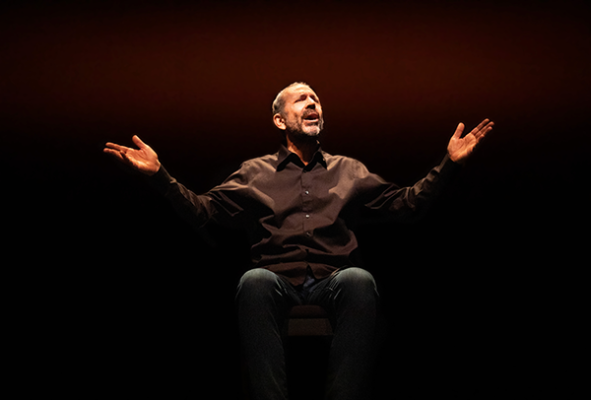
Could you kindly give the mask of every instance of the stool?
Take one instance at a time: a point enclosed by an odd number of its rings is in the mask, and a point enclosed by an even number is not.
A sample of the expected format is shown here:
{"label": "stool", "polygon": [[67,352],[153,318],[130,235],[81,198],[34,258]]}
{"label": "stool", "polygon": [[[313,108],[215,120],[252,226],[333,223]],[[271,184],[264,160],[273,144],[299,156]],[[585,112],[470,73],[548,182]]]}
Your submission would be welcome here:
{"label": "stool", "polygon": [[[282,328],[282,335],[289,344],[284,341],[284,345],[286,345],[286,356],[288,359],[292,355],[300,356],[300,350],[303,346],[304,350],[310,351],[310,344],[313,344],[313,350],[321,346],[328,349],[326,343],[332,339],[333,331],[326,312],[322,307],[313,305],[299,305],[293,307],[289,312]],[[298,386],[294,388],[292,383],[300,380],[293,375],[301,374],[300,368],[295,367],[290,367],[290,363],[287,363],[288,373],[288,384],[290,387],[290,397],[296,399],[307,398],[297,391],[303,389]],[[251,399],[248,392],[248,380],[245,363],[243,359],[242,368],[242,378],[243,394],[245,399]],[[306,370],[312,369],[314,373],[318,368],[322,369],[322,363],[315,362],[311,369],[310,365]],[[321,374],[311,374],[316,375],[323,385],[325,371]],[[323,339],[318,343],[311,343],[310,340],[319,340],[314,338],[314,335]],[[308,386],[313,383],[314,376],[304,378],[309,382]],[[327,356],[328,350],[322,355]]]}
{"label": "stool", "polygon": [[322,307],[314,305],[301,305],[292,307],[285,320],[283,331],[285,340],[287,380],[290,399],[298,400],[303,399],[307,400],[320,398],[323,393],[328,365],[329,350],[333,334],[332,328],[326,312]]}
{"label": "stool", "polygon": [[326,312],[322,307],[314,305],[299,305],[293,307],[290,311],[283,327],[284,332],[284,336],[331,336],[334,334]]}

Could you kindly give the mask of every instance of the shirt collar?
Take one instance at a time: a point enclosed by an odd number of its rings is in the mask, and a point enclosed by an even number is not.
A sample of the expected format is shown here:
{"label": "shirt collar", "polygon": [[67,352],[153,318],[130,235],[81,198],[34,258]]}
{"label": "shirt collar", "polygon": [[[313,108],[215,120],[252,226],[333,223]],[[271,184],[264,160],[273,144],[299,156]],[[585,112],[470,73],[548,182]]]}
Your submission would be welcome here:
{"label": "shirt collar", "polygon": [[[284,169],[287,164],[292,161],[300,165],[302,165],[301,161],[298,156],[294,153],[288,150],[285,145],[281,145],[281,146],[277,154],[277,165],[276,169],[280,170]],[[319,144],[318,147],[312,158],[311,162],[307,165],[312,165],[316,162],[318,162],[326,168],[327,166],[324,153]]]}

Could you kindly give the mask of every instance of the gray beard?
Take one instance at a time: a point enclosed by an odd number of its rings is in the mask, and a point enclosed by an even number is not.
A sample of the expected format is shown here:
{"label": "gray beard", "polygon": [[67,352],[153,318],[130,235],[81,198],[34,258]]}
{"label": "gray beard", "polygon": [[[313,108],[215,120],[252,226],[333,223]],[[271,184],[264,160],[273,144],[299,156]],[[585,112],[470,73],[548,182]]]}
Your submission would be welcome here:
{"label": "gray beard", "polygon": [[296,124],[292,126],[288,125],[287,128],[292,134],[293,136],[301,139],[314,138],[319,138],[322,131],[323,130],[324,120],[321,118],[316,126],[312,129],[308,129],[308,131],[304,131],[302,124]]}

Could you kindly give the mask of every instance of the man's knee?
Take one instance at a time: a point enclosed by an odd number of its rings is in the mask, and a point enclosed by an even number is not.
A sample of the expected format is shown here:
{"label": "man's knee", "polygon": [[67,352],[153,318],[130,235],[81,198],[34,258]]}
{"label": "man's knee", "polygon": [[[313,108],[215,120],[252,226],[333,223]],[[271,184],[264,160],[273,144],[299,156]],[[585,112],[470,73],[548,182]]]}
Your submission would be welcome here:
{"label": "man's knee", "polygon": [[270,271],[260,268],[256,268],[246,272],[241,278],[238,285],[236,298],[238,299],[243,295],[251,296],[260,293],[271,291],[277,286],[277,275]]}
{"label": "man's knee", "polygon": [[369,300],[377,298],[378,294],[376,283],[372,274],[365,270],[357,267],[350,267],[339,272],[337,277],[338,285],[338,291],[348,296],[351,296],[358,299],[365,298]]}
{"label": "man's knee", "polygon": [[363,288],[367,288],[375,290],[376,284],[373,275],[367,271],[363,269],[356,267],[350,267],[339,272],[338,278],[341,285]]}

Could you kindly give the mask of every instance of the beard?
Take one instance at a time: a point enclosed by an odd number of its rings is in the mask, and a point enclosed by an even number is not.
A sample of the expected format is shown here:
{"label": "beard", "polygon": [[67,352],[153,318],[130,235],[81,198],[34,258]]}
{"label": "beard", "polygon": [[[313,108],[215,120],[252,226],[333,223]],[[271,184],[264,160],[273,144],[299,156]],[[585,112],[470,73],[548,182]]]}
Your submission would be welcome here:
{"label": "beard", "polygon": [[305,115],[303,118],[293,121],[286,122],[287,130],[291,133],[293,137],[303,140],[313,138],[319,138],[324,126],[324,121],[322,117],[319,117],[317,121],[312,123],[305,119]]}

